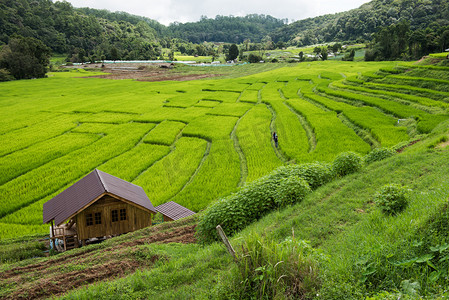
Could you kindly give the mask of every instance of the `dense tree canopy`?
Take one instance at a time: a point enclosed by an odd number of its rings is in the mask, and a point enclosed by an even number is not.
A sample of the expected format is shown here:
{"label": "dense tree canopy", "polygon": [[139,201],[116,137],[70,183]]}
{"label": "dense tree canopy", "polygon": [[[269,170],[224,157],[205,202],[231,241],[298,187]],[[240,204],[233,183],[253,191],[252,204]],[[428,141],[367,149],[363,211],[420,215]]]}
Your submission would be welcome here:
{"label": "dense tree canopy", "polygon": [[241,43],[246,39],[256,42],[260,42],[265,36],[277,29],[285,26],[288,20],[283,20],[277,19],[268,15],[262,15],[252,14],[244,17],[224,16],[216,16],[214,20],[203,16],[200,21],[188,23],[174,23],[168,26],[173,36],[195,43],[200,43],[205,41],[214,42]]}
{"label": "dense tree canopy", "polygon": [[3,69],[3,74],[10,74],[15,79],[22,79],[41,78],[45,76],[49,62],[51,51],[48,47],[44,45],[41,41],[31,37],[13,36],[15,37],[10,38],[8,45],[2,47],[0,54],[0,69]]}
{"label": "dense tree canopy", "polygon": [[[382,59],[417,58],[430,52],[441,51],[449,47],[449,0],[374,0],[351,11],[301,20],[288,25],[286,20],[277,19],[268,15],[253,14],[244,17],[220,16],[213,18],[202,17],[200,21],[182,24],[174,23],[167,27],[153,20],[120,12],[112,12],[88,8],[73,8],[70,3],[64,1],[38,0],[1,0],[0,5],[0,47],[9,43],[11,36],[17,35],[39,39],[56,53],[68,54],[68,59],[73,62],[81,62],[107,59],[114,60],[155,59],[167,56],[172,59],[175,51],[191,55],[208,55],[214,57],[228,53],[230,44],[241,44],[240,51],[258,51],[261,56],[264,51],[291,46],[300,46],[331,42],[371,42],[368,59]],[[340,47],[336,46],[328,52],[337,52]],[[327,53],[323,51],[320,57],[326,59]],[[348,55],[345,59],[351,60],[355,57]],[[404,36],[397,35],[403,29]],[[408,24],[406,28],[398,24]]]}
{"label": "dense tree canopy", "polygon": [[160,53],[157,29],[150,26],[158,28],[163,26],[154,21],[150,22],[146,19],[118,13],[111,13],[99,11],[97,16],[91,10],[85,9],[86,13],[80,9],[74,9],[69,2],[53,2],[49,0],[5,0],[0,3],[0,44],[7,44],[10,36],[16,34],[27,37],[34,37],[39,39],[57,53],[68,53],[76,60],[81,57],[87,58],[94,57],[98,59],[108,57],[112,47],[116,47],[122,58],[132,58],[136,59],[155,58]]}
{"label": "dense tree canopy", "polygon": [[298,21],[277,30],[277,32],[272,34],[272,37],[275,42],[280,41],[288,42],[293,45],[308,45],[327,42],[341,42],[354,41],[362,42],[371,40],[380,27],[386,27],[404,21],[410,22],[410,27],[412,31],[421,30],[427,33],[431,31],[439,35],[442,28],[446,28],[449,24],[449,0],[373,0],[356,9],[341,13],[321,16]]}
{"label": "dense tree canopy", "polygon": [[447,28],[440,36],[435,32],[419,29],[414,31],[410,29],[410,24],[407,20],[402,22],[388,26],[379,28],[378,32],[374,34],[374,38],[365,54],[365,60],[379,60],[418,59],[429,53],[443,51],[445,44],[444,32],[449,32],[449,25]]}
{"label": "dense tree canopy", "polygon": [[234,60],[238,57],[239,53],[239,50],[236,44],[232,44],[229,49],[226,59],[229,60]]}

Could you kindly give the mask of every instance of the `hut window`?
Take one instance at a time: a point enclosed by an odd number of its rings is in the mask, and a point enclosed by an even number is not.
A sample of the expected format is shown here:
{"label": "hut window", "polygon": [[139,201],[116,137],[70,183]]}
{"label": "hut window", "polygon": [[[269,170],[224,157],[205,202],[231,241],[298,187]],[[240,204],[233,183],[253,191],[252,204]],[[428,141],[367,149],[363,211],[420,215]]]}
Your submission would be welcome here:
{"label": "hut window", "polygon": [[111,216],[112,222],[117,222],[118,220],[118,210],[112,210],[111,212]]}
{"label": "hut window", "polygon": [[125,220],[127,219],[126,216],[126,209],[120,209],[120,220],[123,221],[121,220]]}
{"label": "hut window", "polygon": [[92,213],[88,213],[90,214],[86,214],[86,226],[90,226],[93,225],[93,217]]}
{"label": "hut window", "polygon": [[101,224],[101,212],[98,212],[94,214],[95,218],[95,224],[98,225],[96,224]]}

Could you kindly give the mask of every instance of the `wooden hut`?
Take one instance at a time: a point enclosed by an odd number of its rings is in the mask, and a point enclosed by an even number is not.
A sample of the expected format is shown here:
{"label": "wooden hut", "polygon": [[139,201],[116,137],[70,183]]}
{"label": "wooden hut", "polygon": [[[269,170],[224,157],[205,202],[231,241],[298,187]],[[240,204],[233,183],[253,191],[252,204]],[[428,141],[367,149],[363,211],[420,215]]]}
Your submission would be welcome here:
{"label": "wooden hut", "polygon": [[155,208],[157,212],[162,213],[164,222],[178,220],[195,214],[196,213],[182,206],[175,202],[171,201],[160,205]]}
{"label": "wooden hut", "polygon": [[121,234],[137,230],[152,225],[152,215],[157,212],[141,187],[128,182],[96,169],[44,204],[43,209],[43,223],[51,223],[51,235],[53,240],[57,238],[64,240],[64,249],[67,249],[68,240],[73,240],[76,248],[78,240],[84,244],[87,239],[94,238],[99,238]]}

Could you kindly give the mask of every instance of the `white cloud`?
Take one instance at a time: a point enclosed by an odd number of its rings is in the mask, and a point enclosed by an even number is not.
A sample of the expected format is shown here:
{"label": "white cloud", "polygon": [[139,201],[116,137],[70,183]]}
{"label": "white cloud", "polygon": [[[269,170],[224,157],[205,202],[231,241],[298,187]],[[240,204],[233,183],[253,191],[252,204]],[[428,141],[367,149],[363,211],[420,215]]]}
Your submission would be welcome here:
{"label": "white cloud", "polygon": [[298,20],[325,14],[339,12],[359,7],[363,3],[369,2],[369,0],[341,0],[337,1],[333,0],[259,0],[257,1],[251,0],[244,1],[238,0],[143,0],[67,0],[75,7],[87,7],[101,9],[106,9],[112,11],[124,11],[135,15],[144,16],[158,21],[163,24],[167,25],[172,22],[177,21],[182,23],[198,21],[202,15],[213,18],[217,15],[226,15],[242,16],[255,13],[269,15],[281,19]]}

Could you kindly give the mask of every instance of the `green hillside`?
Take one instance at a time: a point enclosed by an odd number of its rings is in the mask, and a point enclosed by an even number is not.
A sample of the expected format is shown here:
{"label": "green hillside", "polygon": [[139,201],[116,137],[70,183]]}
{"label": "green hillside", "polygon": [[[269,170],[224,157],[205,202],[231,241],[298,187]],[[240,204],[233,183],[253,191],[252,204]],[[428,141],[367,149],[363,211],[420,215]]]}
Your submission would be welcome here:
{"label": "green hillside", "polygon": [[379,28],[389,26],[398,23],[402,21],[406,21],[410,23],[412,31],[420,31],[424,37],[429,34],[429,44],[435,44],[436,49],[441,49],[440,41],[436,38],[448,29],[449,2],[445,0],[415,1],[409,0],[373,0],[355,9],[345,12],[335,14],[331,14],[297,21],[280,29],[271,35],[274,41],[281,41],[288,42],[293,45],[307,45],[332,42],[362,42],[371,40],[374,33],[378,32]]}
{"label": "green hillside", "polygon": [[[0,238],[47,232],[46,226],[41,225],[42,215],[42,204],[96,168],[142,186],[155,206],[173,200],[195,211],[203,210],[208,204],[284,164],[318,161],[332,161],[340,152],[353,151],[366,155],[374,147],[391,147],[422,134],[428,134],[441,122],[449,118],[447,110],[447,80],[433,78],[447,78],[445,66],[425,74],[420,67],[402,74],[400,69],[393,69],[394,63],[329,62],[296,65],[245,77],[185,82],[144,82],[81,77],[95,74],[81,70],[71,72],[53,73],[45,79],[1,83],[0,101],[4,117],[1,121],[1,132],[4,143],[0,146],[2,204],[0,208]],[[273,130],[279,135],[279,148],[275,148],[271,136]],[[258,65],[233,66],[249,71]],[[423,87],[415,88],[417,80]]]}
{"label": "green hillside", "polygon": [[[234,262],[221,243],[206,245],[192,244],[192,226],[197,222],[196,218],[156,226],[109,240],[104,243],[85,247],[54,256],[0,265],[1,298],[7,295],[41,297],[60,296],[64,299],[155,298],[160,299],[246,299],[250,298],[343,299],[442,299],[447,297],[448,219],[449,179],[447,164],[449,157],[449,123],[445,120],[426,137],[389,158],[363,166],[359,172],[334,180],[311,193],[301,202],[283,209],[274,211],[236,235],[231,241],[237,253],[238,262]],[[395,215],[384,215],[374,202],[375,195],[384,185],[394,183],[408,188],[408,205],[405,210]],[[292,280],[298,284],[286,290],[283,281]],[[6,244],[0,243],[0,250],[4,249],[13,242]],[[242,273],[253,277],[242,278]],[[242,268],[249,267],[244,273]]]}
{"label": "green hillside", "polygon": [[[265,15],[205,18],[197,22],[164,26],[150,19],[121,12],[72,7],[70,3],[46,0],[7,0],[0,2],[0,81],[0,160],[0,299],[151,299],[446,299],[449,295],[449,63],[444,50],[449,44],[449,2],[445,0],[374,0],[350,11],[290,23]],[[49,224],[42,224],[44,204],[95,169],[100,170],[142,187],[154,206],[174,201],[198,214],[175,222],[162,222],[162,215],[156,213],[154,226],[61,253],[49,249]],[[215,42],[238,43],[240,57],[252,56],[254,63],[196,65],[114,62],[120,60],[176,59],[189,60],[200,54],[202,61],[223,60],[231,46]],[[235,258],[229,254],[216,233],[216,225],[222,226],[235,250]],[[59,56],[52,61],[68,59],[75,64],[48,68],[50,49]],[[361,44],[348,46],[316,44],[355,41]],[[343,59],[326,60],[328,53],[336,54],[342,49]],[[442,52],[411,62],[404,62],[434,52]],[[113,62],[82,64],[109,59]],[[307,48],[284,47],[314,45]]]}
{"label": "green hillside", "polygon": [[397,1],[374,0],[350,11],[300,20],[288,25],[286,20],[277,19],[268,15],[251,14],[244,17],[220,16],[213,18],[204,17],[197,22],[181,23],[175,22],[169,26],[165,26],[151,19],[122,12],[112,12],[88,8],[73,8],[70,3],[57,1],[43,0],[34,1],[23,0],[19,1],[3,1],[0,5],[0,44],[7,44],[10,37],[16,34],[40,39],[56,53],[67,54],[75,61],[87,61],[91,59],[155,59],[163,56],[163,48],[200,55],[209,55],[213,52],[220,52],[211,45],[204,45],[203,42],[240,43],[246,42],[245,47],[254,50],[286,46],[302,46],[333,42],[360,43],[372,40],[374,34],[382,28],[405,21],[409,23],[412,35],[405,37],[415,43],[425,44],[425,52],[440,52],[449,46],[449,24],[448,20],[449,4],[447,0],[418,1],[403,0]]}

